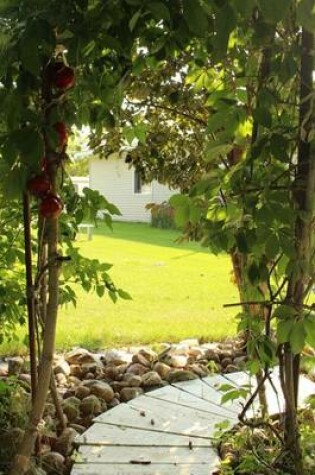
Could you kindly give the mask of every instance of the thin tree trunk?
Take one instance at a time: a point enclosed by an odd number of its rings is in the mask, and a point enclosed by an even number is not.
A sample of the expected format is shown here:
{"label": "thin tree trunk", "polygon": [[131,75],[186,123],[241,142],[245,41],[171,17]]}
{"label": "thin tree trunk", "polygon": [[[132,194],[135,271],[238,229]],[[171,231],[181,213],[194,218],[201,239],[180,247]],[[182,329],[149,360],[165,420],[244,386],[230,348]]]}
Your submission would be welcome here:
{"label": "thin tree trunk", "polygon": [[38,385],[30,417],[30,421],[26,429],[24,438],[17,454],[14,460],[10,475],[24,475],[28,469],[30,459],[38,432],[38,426],[42,417],[49,388],[51,379],[52,364],[55,345],[55,338],[58,308],[59,284],[59,263],[57,259],[57,248],[58,226],[57,219],[53,218],[49,221],[48,240],[48,258],[50,263],[49,270],[49,296],[43,340],[43,348],[39,366]]}
{"label": "thin tree trunk", "polygon": [[[314,48],[314,35],[303,29],[302,33],[301,50],[300,104],[298,158],[297,172],[293,192],[293,199],[297,213],[295,228],[295,238],[296,260],[299,268],[292,273],[289,280],[286,301],[295,308],[297,320],[303,319],[303,305],[305,289],[311,277],[309,267],[314,249],[314,212],[315,190],[315,156],[309,139],[314,113],[311,94],[313,90]],[[297,408],[299,375],[300,355],[293,355],[289,342],[284,348],[284,374],[286,411],[285,412],[285,432],[284,436],[286,452],[291,455],[294,469],[294,475],[303,475],[303,463],[299,437],[299,431],[297,417]]]}
{"label": "thin tree trunk", "polygon": [[32,401],[34,401],[37,384],[37,354],[36,350],[35,311],[35,303],[32,270],[32,259],[31,236],[31,224],[30,201],[28,190],[23,193],[23,207],[24,229],[25,264],[26,276],[26,287],[28,319],[29,340],[30,362],[31,383],[32,397]]}
{"label": "thin tree trunk", "polygon": [[62,432],[65,428],[66,430],[67,425],[65,421],[65,417],[60,400],[58,396],[58,394],[56,382],[55,377],[53,371],[52,371],[51,375],[50,390],[53,402],[56,409],[56,413],[60,424],[60,432]]}

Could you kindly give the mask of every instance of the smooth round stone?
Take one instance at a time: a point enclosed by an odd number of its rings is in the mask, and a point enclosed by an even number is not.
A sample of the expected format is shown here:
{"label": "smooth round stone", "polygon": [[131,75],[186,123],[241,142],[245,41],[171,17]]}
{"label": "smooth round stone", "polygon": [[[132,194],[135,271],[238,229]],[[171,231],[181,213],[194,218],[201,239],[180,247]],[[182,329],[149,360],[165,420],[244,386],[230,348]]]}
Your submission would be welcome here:
{"label": "smooth round stone", "polygon": [[155,371],[150,371],[142,376],[142,386],[146,388],[147,387],[158,386],[162,384],[162,380],[159,374]]}
{"label": "smooth round stone", "polygon": [[99,414],[102,412],[102,407],[101,402],[96,395],[91,394],[82,400],[79,408],[80,408],[81,413],[85,416],[91,415],[91,416]]}
{"label": "smooth round stone", "polygon": [[90,387],[90,392],[100,398],[106,401],[106,402],[110,402],[113,398],[114,396],[114,392],[112,388],[108,383],[101,381],[95,381]]}
{"label": "smooth round stone", "polygon": [[148,371],[148,368],[138,363],[133,363],[127,368],[126,373],[131,373],[133,374],[142,376],[144,374]]}
{"label": "smooth round stone", "polygon": [[122,402],[127,402],[142,394],[143,394],[143,389],[138,387],[126,387],[122,389],[120,393],[120,397]]}

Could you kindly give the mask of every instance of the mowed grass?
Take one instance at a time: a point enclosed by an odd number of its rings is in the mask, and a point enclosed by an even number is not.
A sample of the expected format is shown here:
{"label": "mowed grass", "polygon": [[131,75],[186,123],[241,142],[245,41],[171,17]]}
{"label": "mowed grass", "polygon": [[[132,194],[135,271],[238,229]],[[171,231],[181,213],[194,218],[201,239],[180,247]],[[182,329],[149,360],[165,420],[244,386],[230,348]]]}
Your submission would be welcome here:
{"label": "mowed grass", "polygon": [[179,244],[175,242],[179,235],[176,231],[154,229],[147,224],[115,223],[113,232],[104,226],[95,230],[92,241],[85,240],[83,235],[78,242],[83,255],[113,264],[110,274],[116,285],[129,292],[133,301],[118,300],[114,305],[108,297],[99,298],[94,294],[88,294],[77,288],[78,299],[77,310],[70,306],[61,310],[58,327],[57,346],[61,348],[79,345],[94,348],[140,344],[149,344],[168,341],[173,342],[190,337],[198,337],[207,340],[218,340],[234,334],[236,326],[234,321],[235,309],[229,310],[223,308],[224,303],[237,301],[237,291],[231,280],[231,265],[228,255],[214,256],[195,243]]}
{"label": "mowed grass", "polygon": [[176,342],[186,338],[195,337],[208,341],[219,340],[235,334],[236,329],[235,316],[237,309],[224,309],[223,304],[238,301],[237,291],[231,280],[231,266],[229,257],[225,255],[214,256],[197,243],[187,243],[179,244],[175,242],[179,235],[176,231],[155,229],[146,224],[138,223],[114,223],[113,232],[104,225],[95,228],[92,241],[87,241],[85,234],[80,234],[76,243],[83,255],[113,264],[110,274],[116,285],[130,293],[132,297],[132,301],[118,300],[115,304],[106,296],[99,298],[95,293],[87,293],[77,286],[76,290],[78,296],[77,307],[68,306],[60,310],[57,332],[57,348],[60,350],[79,345],[92,349],[164,342]]}

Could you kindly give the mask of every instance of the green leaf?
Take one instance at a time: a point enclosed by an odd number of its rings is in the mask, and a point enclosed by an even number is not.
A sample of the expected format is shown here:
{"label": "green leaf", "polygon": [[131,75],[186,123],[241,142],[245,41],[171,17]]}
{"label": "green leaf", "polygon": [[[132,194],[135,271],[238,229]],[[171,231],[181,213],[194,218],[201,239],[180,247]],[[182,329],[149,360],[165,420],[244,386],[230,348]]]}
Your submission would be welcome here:
{"label": "green leaf", "polygon": [[299,321],[294,324],[290,333],[289,343],[290,343],[292,351],[295,354],[300,354],[303,349],[305,345],[306,335],[306,330],[304,326],[304,322],[300,321]]}
{"label": "green leaf", "polygon": [[236,15],[234,10],[229,3],[230,2],[225,2],[221,8],[216,11],[215,16],[215,26],[216,34],[213,41],[213,53],[214,61],[218,62],[225,58],[227,51],[230,34],[237,24],[237,20]]}
{"label": "green leaf", "polygon": [[232,4],[234,8],[235,11],[245,18],[247,18],[251,16],[253,12],[253,10],[256,5],[256,0],[232,0]]}
{"label": "green leaf", "polygon": [[312,33],[315,31],[315,5],[314,0],[300,0],[297,7],[297,19],[298,21],[301,25],[303,27],[307,30]]}
{"label": "green leaf", "polygon": [[249,248],[246,236],[247,235],[243,232],[241,231],[237,233],[235,237],[236,242],[239,252],[242,253],[246,254],[249,252]]}
{"label": "green leaf", "polygon": [[278,344],[282,344],[288,342],[290,333],[294,324],[294,322],[291,318],[286,320],[281,320],[278,322],[277,329],[277,340]]}
{"label": "green leaf", "polygon": [[279,305],[274,312],[273,316],[276,318],[285,320],[294,318],[296,316],[296,312],[294,308],[292,306],[286,305]]}
{"label": "green leaf", "polygon": [[191,32],[195,34],[200,37],[204,36],[208,29],[208,21],[206,13],[204,9],[200,5],[199,0],[183,0],[184,18]]}
{"label": "green leaf", "polygon": [[218,388],[219,391],[222,392],[226,392],[232,390],[236,389],[235,388],[235,386],[231,384],[221,384]]}
{"label": "green leaf", "polygon": [[14,131],[11,135],[11,137],[21,155],[21,159],[26,163],[30,162],[34,163],[39,161],[43,157],[44,151],[44,144],[43,139],[39,131],[31,127],[27,126],[27,127]]}
{"label": "green leaf", "polygon": [[274,1],[270,0],[258,0],[258,4],[260,8],[263,15],[264,20],[269,23],[275,24],[276,23],[285,17],[291,4],[291,0],[278,0]]}
{"label": "green leaf", "polygon": [[306,332],[306,338],[307,342],[311,347],[315,348],[315,313],[313,312],[305,318],[304,323],[305,328]]}
{"label": "green leaf", "polygon": [[114,303],[116,303],[118,298],[116,292],[115,292],[111,290],[110,289],[108,293],[110,298],[113,302]]}
{"label": "green leaf", "polygon": [[176,208],[175,213],[175,221],[176,225],[180,227],[185,226],[188,221],[189,221],[190,215],[190,209],[188,205],[187,206],[183,206]]}
{"label": "green leaf", "polygon": [[179,207],[189,205],[189,199],[187,196],[180,194],[175,194],[177,195],[173,195],[169,200],[170,205],[176,208],[177,207]]}
{"label": "green leaf", "polygon": [[228,392],[222,396],[221,400],[221,404],[223,404],[229,401],[232,401],[236,399],[239,399],[241,395],[241,391],[239,389],[235,389],[233,390]]}
{"label": "green leaf", "polygon": [[101,296],[102,298],[105,292],[105,286],[103,285],[97,285],[96,288],[96,292],[99,298],[100,297],[101,299]]}
{"label": "green leaf", "polygon": [[109,203],[109,201],[106,205],[106,209],[108,210],[110,214],[115,215],[121,216],[121,213],[119,209],[112,203]]}
{"label": "green leaf", "polygon": [[38,76],[40,72],[45,51],[48,47],[48,52],[51,53],[55,41],[53,32],[51,26],[46,21],[37,19],[30,23],[29,23],[20,40],[19,46],[20,52],[20,58],[23,66],[27,71],[36,76]]}
{"label": "green leaf", "polygon": [[266,336],[263,340],[258,342],[257,349],[258,352],[261,360],[268,364],[272,363],[273,360],[275,356],[275,348],[273,344]]}
{"label": "green leaf", "polygon": [[257,107],[253,112],[253,117],[256,122],[261,125],[267,128],[271,128],[272,124],[272,118],[271,114],[269,110],[262,107]]}
{"label": "green leaf", "polygon": [[261,278],[259,266],[258,267],[257,263],[253,262],[249,267],[247,272],[250,283],[254,285],[260,282]]}
{"label": "green leaf", "polygon": [[130,294],[122,289],[118,289],[118,294],[122,299],[127,300],[132,300],[132,298]]}
{"label": "green leaf", "polygon": [[207,147],[205,155],[205,159],[206,161],[210,161],[215,158],[217,158],[221,155],[225,156],[233,149],[233,145],[231,144],[222,144],[215,142],[211,143]]}
{"label": "green leaf", "polygon": [[286,139],[283,135],[277,134],[273,134],[270,141],[270,148],[271,152],[274,156],[274,157],[280,161],[287,163],[288,161],[288,155],[287,151],[288,147],[290,144],[287,138]]}
{"label": "green leaf", "polygon": [[265,244],[265,253],[268,259],[268,260],[272,260],[278,255],[280,247],[279,246],[279,242],[277,236],[273,235],[270,235],[266,241]]}
{"label": "green leaf", "polygon": [[147,9],[152,13],[153,17],[157,20],[161,20],[161,19],[165,20],[170,21],[170,13],[168,8],[161,2],[158,1],[154,2],[149,2]]}
{"label": "green leaf", "polygon": [[124,127],[123,130],[123,135],[129,144],[131,144],[136,137],[134,128],[132,127]]}
{"label": "green leaf", "polygon": [[139,9],[132,17],[129,22],[129,28],[131,32],[133,31],[136,26],[136,25],[138,21],[141,16],[141,9]]}
{"label": "green leaf", "polygon": [[200,222],[201,214],[201,209],[193,204],[194,203],[191,203],[189,213],[189,221],[194,224],[198,224]]}

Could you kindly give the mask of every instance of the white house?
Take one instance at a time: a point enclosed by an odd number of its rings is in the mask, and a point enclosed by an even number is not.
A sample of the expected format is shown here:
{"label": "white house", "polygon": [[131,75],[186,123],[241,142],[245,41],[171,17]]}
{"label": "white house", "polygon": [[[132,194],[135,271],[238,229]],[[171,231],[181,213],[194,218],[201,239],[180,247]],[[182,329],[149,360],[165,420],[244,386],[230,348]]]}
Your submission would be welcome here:
{"label": "white house", "polygon": [[150,211],[144,207],[149,203],[161,203],[169,199],[176,191],[171,189],[167,186],[154,181],[149,184],[143,184],[138,172],[127,164],[123,158],[119,158],[119,154],[112,154],[106,159],[100,159],[95,157],[91,157],[89,163],[89,168],[90,188],[99,191],[109,201],[116,205],[123,215],[116,218],[123,221],[146,222],[150,222],[151,218]]}

